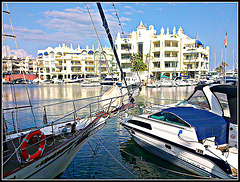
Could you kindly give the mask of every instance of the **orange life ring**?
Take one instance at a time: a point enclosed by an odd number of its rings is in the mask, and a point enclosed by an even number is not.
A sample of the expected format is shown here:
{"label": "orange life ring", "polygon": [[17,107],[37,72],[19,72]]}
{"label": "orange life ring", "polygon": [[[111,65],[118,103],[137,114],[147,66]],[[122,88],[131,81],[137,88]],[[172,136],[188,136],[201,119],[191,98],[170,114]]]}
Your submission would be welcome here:
{"label": "orange life ring", "polygon": [[196,79],[195,78],[195,82],[198,82],[200,80]]}
{"label": "orange life ring", "polygon": [[229,137],[231,137],[231,139],[235,139],[237,137],[233,134]]}
{"label": "orange life ring", "polygon": [[[22,150],[21,155],[22,156],[24,160],[28,161],[34,159],[35,159],[40,156],[43,152],[45,147],[46,142],[45,138],[46,138],[45,134],[39,130],[38,130],[31,132],[24,137],[23,140],[22,145],[21,143],[20,149]],[[39,136],[41,140],[39,150],[38,148],[37,152],[32,155],[29,155],[26,148],[29,141],[34,135],[35,137],[35,135]]]}

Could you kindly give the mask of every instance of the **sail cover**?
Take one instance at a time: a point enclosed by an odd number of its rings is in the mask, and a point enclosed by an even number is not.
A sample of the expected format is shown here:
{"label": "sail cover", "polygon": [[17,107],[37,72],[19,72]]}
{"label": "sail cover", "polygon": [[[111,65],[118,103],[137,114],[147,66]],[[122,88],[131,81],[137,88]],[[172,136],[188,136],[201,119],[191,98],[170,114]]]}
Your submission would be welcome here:
{"label": "sail cover", "polygon": [[227,140],[228,124],[229,122],[222,117],[206,110],[202,110],[196,109],[192,107],[174,107],[170,108],[164,109],[162,111],[170,112],[171,113],[178,116],[180,118],[196,128],[196,133],[199,141],[200,140],[205,139],[211,137],[215,137],[215,142],[219,145],[227,143],[228,138]]}
{"label": "sail cover", "polygon": [[113,86],[105,93],[104,94],[101,98],[102,102],[100,102],[100,104],[104,110],[106,112],[110,112],[118,108],[119,106],[120,108],[121,102],[121,97],[120,97],[121,95],[119,87],[116,85]]}

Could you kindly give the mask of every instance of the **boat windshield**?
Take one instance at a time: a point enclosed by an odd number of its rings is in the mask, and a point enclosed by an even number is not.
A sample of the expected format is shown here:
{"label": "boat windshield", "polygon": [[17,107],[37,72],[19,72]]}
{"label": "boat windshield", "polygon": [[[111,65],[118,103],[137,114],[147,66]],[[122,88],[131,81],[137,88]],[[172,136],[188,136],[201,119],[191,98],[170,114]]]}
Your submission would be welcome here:
{"label": "boat windshield", "polygon": [[223,109],[224,116],[228,117],[232,117],[230,115],[230,110],[227,97],[227,94],[218,92],[214,92],[215,95],[218,99],[221,104],[221,105]]}
{"label": "boat windshield", "polygon": [[210,109],[210,107],[206,97],[205,96],[202,90],[197,90],[195,93],[186,100],[183,101],[176,105],[179,106],[192,106],[196,108],[203,109],[211,110]]}

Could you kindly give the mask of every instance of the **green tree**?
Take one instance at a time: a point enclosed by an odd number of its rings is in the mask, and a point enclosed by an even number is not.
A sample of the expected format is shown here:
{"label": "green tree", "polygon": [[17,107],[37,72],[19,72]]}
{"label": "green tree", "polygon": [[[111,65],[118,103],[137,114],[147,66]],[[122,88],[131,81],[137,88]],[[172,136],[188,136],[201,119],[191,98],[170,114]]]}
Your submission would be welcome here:
{"label": "green tree", "polygon": [[220,65],[216,68],[216,71],[220,73],[221,74],[225,74],[225,67],[229,66],[228,65],[226,62],[222,61]]}
{"label": "green tree", "polygon": [[130,60],[132,64],[131,69],[132,72],[136,72],[140,81],[141,83],[141,81],[140,77],[139,72],[145,71],[147,70],[147,66],[143,61],[140,56],[136,53],[134,54],[130,57]]}

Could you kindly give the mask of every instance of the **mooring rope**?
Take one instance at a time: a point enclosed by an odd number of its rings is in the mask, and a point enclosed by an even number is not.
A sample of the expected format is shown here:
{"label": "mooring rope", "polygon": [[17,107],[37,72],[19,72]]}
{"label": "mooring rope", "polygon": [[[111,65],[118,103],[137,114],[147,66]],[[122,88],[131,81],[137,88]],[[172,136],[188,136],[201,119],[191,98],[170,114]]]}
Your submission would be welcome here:
{"label": "mooring rope", "polygon": [[128,169],[119,162],[109,151],[102,143],[98,138],[96,138],[102,146],[109,154],[115,161],[127,171],[131,174],[137,178],[139,178],[130,171],[128,170],[130,169]]}
{"label": "mooring rope", "polygon": [[[208,177],[200,176],[201,175],[188,174],[176,171],[162,167],[158,166],[154,164],[148,163],[149,164],[158,168],[162,169],[166,171],[170,171],[170,172],[178,174],[187,176],[200,178],[209,179]],[[123,149],[119,148],[118,147],[118,146],[114,144],[107,139],[105,139],[105,138],[101,136],[102,140],[103,139],[113,146],[127,154],[132,157],[136,159],[137,159],[137,157],[129,153]],[[114,133],[118,131],[116,129],[116,131]]]}

